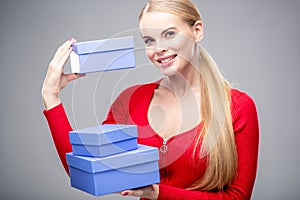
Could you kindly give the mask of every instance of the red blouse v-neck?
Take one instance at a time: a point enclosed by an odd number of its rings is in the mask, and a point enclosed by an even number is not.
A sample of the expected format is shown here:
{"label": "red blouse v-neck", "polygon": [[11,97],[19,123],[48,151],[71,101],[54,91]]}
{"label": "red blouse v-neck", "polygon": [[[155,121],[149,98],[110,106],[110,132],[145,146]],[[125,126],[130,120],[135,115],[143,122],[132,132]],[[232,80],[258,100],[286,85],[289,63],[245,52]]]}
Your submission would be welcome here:
{"label": "red blouse v-neck", "polygon": [[[167,151],[164,153],[160,152],[160,157],[159,164],[160,168],[159,199],[167,200],[181,199],[179,200],[208,199],[250,199],[252,192],[257,170],[259,135],[258,119],[255,105],[252,99],[246,94],[232,88],[231,97],[231,111],[238,156],[238,168],[237,173],[232,183],[223,191],[214,192],[195,190],[185,190],[204,175],[206,168],[207,158],[192,157],[197,136],[202,127],[201,123],[196,127],[190,130],[170,138],[166,142]],[[111,106],[103,124],[134,124],[138,126],[138,143],[161,148],[164,141],[150,126],[147,117],[148,109],[155,90],[158,86],[159,82],[149,83],[150,84],[136,85],[128,88],[120,94]],[[68,132],[72,130],[62,104],[54,108],[44,112],[49,125],[56,148],[64,167],[68,174],[68,169],[66,161],[65,153],[73,151],[69,140]],[[200,148],[196,148],[196,153],[199,153]]]}

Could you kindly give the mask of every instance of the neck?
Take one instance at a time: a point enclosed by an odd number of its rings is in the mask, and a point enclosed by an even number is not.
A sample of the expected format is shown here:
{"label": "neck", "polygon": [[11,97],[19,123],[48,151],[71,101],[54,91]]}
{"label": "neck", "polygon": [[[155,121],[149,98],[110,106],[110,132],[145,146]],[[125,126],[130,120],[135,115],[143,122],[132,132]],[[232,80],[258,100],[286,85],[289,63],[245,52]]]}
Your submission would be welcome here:
{"label": "neck", "polygon": [[177,95],[175,96],[181,97],[185,96],[191,92],[194,94],[198,94],[200,91],[200,75],[199,71],[192,66],[190,66],[186,68],[191,69],[187,71],[189,72],[182,73],[178,73],[175,75],[167,77],[163,80],[161,84],[166,87],[172,91]]}

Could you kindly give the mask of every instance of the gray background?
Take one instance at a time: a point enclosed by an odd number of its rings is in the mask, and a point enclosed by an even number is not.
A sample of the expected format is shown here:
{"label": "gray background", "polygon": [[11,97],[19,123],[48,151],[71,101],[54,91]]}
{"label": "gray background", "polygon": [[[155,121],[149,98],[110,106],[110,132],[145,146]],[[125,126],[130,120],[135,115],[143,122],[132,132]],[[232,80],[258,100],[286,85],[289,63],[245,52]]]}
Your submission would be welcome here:
{"label": "gray background", "polygon": [[[20,1],[1,1],[0,6],[0,92],[0,118],[0,199],[123,199],[117,195],[109,195],[95,198],[90,195],[70,187],[69,180],[62,167],[56,153],[46,122],[42,113],[43,109],[40,93],[47,67],[57,47],[72,36],[82,41],[125,35],[135,35],[137,49],[143,47],[136,28],[138,28],[137,16],[145,0],[61,1]],[[300,0],[278,0],[226,1],[195,1],[203,16],[206,34],[203,44],[212,55],[228,79],[239,89],[247,92],[256,102],[259,114],[261,137],[258,173],[252,199],[263,200],[290,200],[299,199],[300,190],[299,121],[300,83],[299,79],[300,47]],[[136,50],[138,69],[126,71],[93,74],[69,85],[62,93],[62,98],[73,127],[77,128],[93,125],[104,118],[108,107],[114,97],[128,85],[141,82],[147,82],[162,77],[155,68],[149,65],[143,51]],[[69,63],[66,64],[66,73],[69,68]]]}

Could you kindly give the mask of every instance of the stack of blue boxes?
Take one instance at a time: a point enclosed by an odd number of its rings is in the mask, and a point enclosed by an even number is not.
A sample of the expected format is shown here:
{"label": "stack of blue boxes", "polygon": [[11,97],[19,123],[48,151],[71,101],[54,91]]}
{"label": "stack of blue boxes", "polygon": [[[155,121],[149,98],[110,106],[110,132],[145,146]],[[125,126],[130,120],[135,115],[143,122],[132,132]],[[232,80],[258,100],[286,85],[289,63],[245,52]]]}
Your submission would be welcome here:
{"label": "stack of blue boxes", "polygon": [[71,186],[94,195],[98,196],[118,192],[128,189],[132,189],[153,184],[159,182],[159,171],[158,162],[159,156],[157,148],[137,144],[137,127],[134,125],[128,125],[109,124],[105,125],[101,125],[73,131],[72,130],[69,134],[73,152],[66,154],[70,174]]}

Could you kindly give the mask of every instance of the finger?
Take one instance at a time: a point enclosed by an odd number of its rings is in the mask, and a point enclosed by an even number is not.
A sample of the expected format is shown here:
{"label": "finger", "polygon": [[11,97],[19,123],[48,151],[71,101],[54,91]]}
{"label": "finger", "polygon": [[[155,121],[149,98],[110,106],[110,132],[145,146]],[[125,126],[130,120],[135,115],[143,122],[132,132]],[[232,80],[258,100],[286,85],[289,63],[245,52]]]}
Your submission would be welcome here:
{"label": "finger", "polygon": [[77,40],[73,38],[69,40],[62,46],[62,49],[58,57],[58,59],[60,62],[60,64],[64,65],[65,62],[69,56],[72,50],[72,43],[73,45],[76,41]]}
{"label": "finger", "polygon": [[69,77],[71,78],[70,81],[72,80],[75,80],[86,76],[86,74],[72,74],[74,75]]}
{"label": "finger", "polygon": [[85,74],[63,74],[62,77],[60,84],[60,89],[63,89],[69,82],[80,78],[85,76]]}
{"label": "finger", "polygon": [[57,50],[57,52],[58,54],[62,52],[63,51],[67,51],[65,50],[69,49],[70,46],[75,42],[76,42],[76,39],[72,38],[70,38],[70,39],[63,43]]}
{"label": "finger", "polygon": [[54,56],[52,60],[49,65],[49,67],[53,68],[57,70],[62,70],[65,63],[70,55],[70,54],[72,51],[72,47],[71,45],[76,41],[75,39],[71,39],[71,40],[66,41],[63,45],[59,47]]}
{"label": "finger", "polygon": [[59,58],[62,52],[65,51],[67,50],[65,49],[69,49],[69,48],[73,43],[73,39],[67,41],[57,48],[55,55],[54,54],[54,59],[55,59]]}
{"label": "finger", "polygon": [[72,51],[72,47],[69,47],[69,49],[63,52],[62,53],[58,59],[56,65],[59,69],[63,69],[63,67],[68,59]]}
{"label": "finger", "polygon": [[131,196],[142,197],[143,193],[144,193],[143,190],[137,189],[139,190],[126,190],[121,193],[122,196]]}
{"label": "finger", "polygon": [[85,77],[87,75],[83,74],[65,74],[62,76],[66,76],[65,77],[68,82],[78,79],[82,77]]}
{"label": "finger", "polygon": [[64,52],[62,52],[53,58],[54,59],[50,62],[49,67],[57,70],[63,71],[63,68],[72,51],[72,50],[71,46],[69,49]]}

